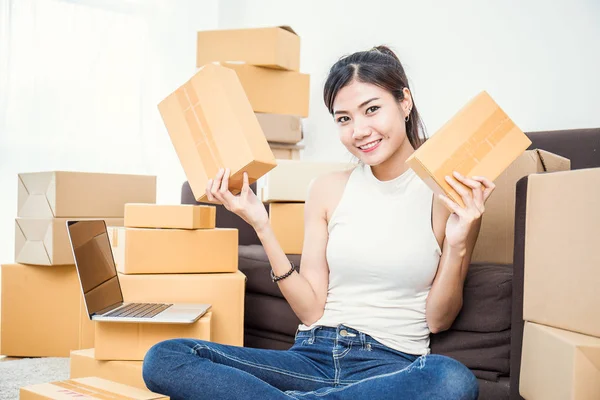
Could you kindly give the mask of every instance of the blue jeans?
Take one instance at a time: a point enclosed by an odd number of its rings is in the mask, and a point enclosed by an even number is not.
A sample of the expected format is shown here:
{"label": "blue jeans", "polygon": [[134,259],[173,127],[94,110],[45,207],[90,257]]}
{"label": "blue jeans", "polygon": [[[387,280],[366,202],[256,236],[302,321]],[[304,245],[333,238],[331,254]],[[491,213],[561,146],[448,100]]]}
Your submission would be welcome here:
{"label": "blue jeans", "polygon": [[169,396],[174,400],[220,399],[258,399],[262,400],[283,399],[429,399],[478,399],[478,382],[470,370],[456,360],[440,355],[415,356],[391,349],[359,331],[341,325],[336,328],[316,327],[309,331],[297,331],[294,346],[288,350],[256,349],[225,345],[194,339],[175,339],[158,343],[149,350],[143,362],[143,379],[150,390]]}

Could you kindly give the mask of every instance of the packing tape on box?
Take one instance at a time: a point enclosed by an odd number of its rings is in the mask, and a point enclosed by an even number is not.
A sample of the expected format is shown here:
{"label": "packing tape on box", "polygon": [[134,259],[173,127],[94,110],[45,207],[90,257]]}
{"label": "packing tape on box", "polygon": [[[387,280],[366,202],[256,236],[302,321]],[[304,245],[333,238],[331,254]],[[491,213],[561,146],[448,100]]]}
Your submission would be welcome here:
{"label": "packing tape on box", "polygon": [[52,384],[63,388],[73,394],[79,395],[80,394],[92,396],[97,399],[108,400],[126,400],[130,398],[128,397],[117,394],[110,392],[94,387],[78,382],[71,380],[66,380],[68,381],[54,382]]}
{"label": "packing tape on box", "polygon": [[218,169],[224,166],[222,159],[217,147],[214,142],[214,138],[206,133],[208,130],[208,124],[204,112],[200,106],[197,94],[192,85],[191,81],[189,81],[176,91],[176,95],[193,138],[195,145],[208,177],[212,177],[216,176]]}

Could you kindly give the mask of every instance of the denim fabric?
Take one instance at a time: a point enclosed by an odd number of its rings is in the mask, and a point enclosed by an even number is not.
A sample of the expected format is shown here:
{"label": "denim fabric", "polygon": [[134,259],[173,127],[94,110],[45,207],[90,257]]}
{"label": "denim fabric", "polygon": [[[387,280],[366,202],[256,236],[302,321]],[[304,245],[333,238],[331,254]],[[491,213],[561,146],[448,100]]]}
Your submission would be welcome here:
{"label": "denim fabric", "polygon": [[297,331],[294,347],[287,350],[272,350],[238,347],[191,339],[175,339],[158,343],[149,350],[143,363],[143,379],[150,390],[169,396],[174,400],[185,399],[246,399],[253,398],[262,400],[281,399],[463,399],[478,399],[478,383],[471,371],[459,362],[447,357],[438,355],[414,356],[388,348],[367,335],[343,325],[336,327],[316,327],[308,331]]}

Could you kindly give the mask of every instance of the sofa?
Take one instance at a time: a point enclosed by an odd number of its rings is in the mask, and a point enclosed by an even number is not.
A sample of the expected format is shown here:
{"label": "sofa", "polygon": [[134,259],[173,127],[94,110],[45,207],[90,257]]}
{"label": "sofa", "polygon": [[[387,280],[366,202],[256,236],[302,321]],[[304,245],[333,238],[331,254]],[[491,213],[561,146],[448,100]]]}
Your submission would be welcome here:
{"label": "sofa", "polygon": [[[465,283],[463,307],[451,328],[447,331],[431,335],[431,353],[447,355],[460,361],[472,370],[480,384],[480,400],[521,399],[518,391],[523,331],[523,271],[526,200],[526,176],[517,183],[515,222],[515,247],[513,264],[471,264]],[[247,276],[244,324],[245,331],[244,342],[247,347],[271,349],[287,349],[293,344],[295,332],[300,322],[276,285],[270,279],[268,259],[253,229],[241,219],[221,206],[217,206],[217,227],[237,228],[239,232],[239,269]],[[600,128],[526,133],[532,142],[530,149],[543,149],[570,159],[572,169],[600,167]],[[197,204],[188,183],[182,185],[181,204]],[[287,255],[295,265],[300,266],[300,255]]]}

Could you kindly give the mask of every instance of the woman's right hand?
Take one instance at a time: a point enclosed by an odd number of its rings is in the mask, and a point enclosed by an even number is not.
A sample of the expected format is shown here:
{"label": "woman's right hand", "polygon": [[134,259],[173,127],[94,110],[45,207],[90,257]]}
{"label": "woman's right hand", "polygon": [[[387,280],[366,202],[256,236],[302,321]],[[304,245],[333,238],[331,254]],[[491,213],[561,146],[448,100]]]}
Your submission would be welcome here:
{"label": "woman's right hand", "polygon": [[268,223],[269,219],[268,214],[263,203],[258,198],[249,186],[249,180],[246,172],[243,173],[243,185],[240,194],[234,195],[229,191],[228,187],[230,172],[230,168],[220,169],[214,179],[210,179],[207,184],[206,192],[208,200],[212,202],[216,201],[224,205],[226,209],[241,217],[257,231],[263,228]]}

